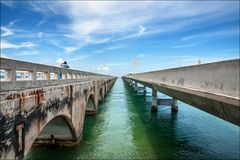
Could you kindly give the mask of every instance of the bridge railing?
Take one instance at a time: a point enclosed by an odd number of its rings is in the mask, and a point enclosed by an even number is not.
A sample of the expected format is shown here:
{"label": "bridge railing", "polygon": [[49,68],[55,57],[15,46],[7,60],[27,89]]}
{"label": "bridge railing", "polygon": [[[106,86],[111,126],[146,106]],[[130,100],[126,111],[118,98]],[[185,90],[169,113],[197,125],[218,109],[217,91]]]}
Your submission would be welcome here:
{"label": "bridge railing", "polygon": [[111,77],[111,76],[88,72],[75,70],[71,69],[66,69],[58,67],[46,65],[27,62],[9,59],[4,58],[0,58],[0,83],[1,81],[0,91],[8,90],[25,88],[32,87],[39,87],[49,85],[61,84],[64,83],[69,82],[84,81],[89,80],[94,78],[107,77]]}
{"label": "bridge railing", "polygon": [[240,66],[240,59],[231,60],[204,64],[198,65],[188,66],[179,68],[175,68],[163,70],[149,72],[127,75],[126,77],[146,82],[150,84],[154,83],[166,86],[170,86],[176,87],[197,90],[205,92],[227,96],[239,99],[240,82],[239,78]]}

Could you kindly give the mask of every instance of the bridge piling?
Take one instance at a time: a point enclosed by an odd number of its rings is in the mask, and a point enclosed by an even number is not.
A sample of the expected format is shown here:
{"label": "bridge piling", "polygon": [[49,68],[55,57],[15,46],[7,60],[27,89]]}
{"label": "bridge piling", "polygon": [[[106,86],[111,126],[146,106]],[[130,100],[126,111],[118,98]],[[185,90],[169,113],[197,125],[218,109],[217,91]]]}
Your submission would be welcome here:
{"label": "bridge piling", "polygon": [[173,105],[172,103],[171,108],[172,112],[177,112],[178,110],[177,100],[173,98]]}
{"label": "bridge piling", "polygon": [[152,90],[152,102],[151,111],[153,112],[157,111],[157,90],[153,89]]}

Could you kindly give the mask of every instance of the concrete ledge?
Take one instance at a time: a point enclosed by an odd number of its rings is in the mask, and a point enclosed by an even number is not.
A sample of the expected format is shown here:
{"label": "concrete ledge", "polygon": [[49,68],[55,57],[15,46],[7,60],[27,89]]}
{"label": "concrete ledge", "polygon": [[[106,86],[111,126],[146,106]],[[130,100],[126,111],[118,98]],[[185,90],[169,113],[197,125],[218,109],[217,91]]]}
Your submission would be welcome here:
{"label": "concrete ledge", "polygon": [[47,138],[37,138],[33,144],[32,146],[35,147],[45,146],[48,147],[54,147],[58,146],[65,147],[73,147],[81,143],[82,139],[82,133],[79,138],[76,140],[65,139],[61,138],[62,139],[57,138],[53,139],[56,141],[54,142],[56,143],[52,144],[51,139]]}

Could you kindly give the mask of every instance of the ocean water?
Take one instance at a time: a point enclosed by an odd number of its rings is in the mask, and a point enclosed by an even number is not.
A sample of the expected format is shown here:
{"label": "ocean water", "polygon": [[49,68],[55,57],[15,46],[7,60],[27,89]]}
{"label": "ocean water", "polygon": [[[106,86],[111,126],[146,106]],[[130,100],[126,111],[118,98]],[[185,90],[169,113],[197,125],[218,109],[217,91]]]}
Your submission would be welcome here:
{"label": "ocean water", "polygon": [[[59,148],[33,147],[27,155],[26,159],[32,160],[33,159],[240,159],[239,137],[240,131],[239,127],[211,115],[186,104],[181,102],[178,103],[179,109],[178,113],[172,113],[170,106],[159,106],[158,112],[151,113],[151,89],[147,89],[147,93],[137,93],[129,86],[119,78],[114,85],[112,89],[105,98],[105,102],[99,106],[99,113],[94,116],[86,116],[84,126],[83,140],[77,147],[65,148]],[[164,94],[158,93],[158,98],[167,98]]]}

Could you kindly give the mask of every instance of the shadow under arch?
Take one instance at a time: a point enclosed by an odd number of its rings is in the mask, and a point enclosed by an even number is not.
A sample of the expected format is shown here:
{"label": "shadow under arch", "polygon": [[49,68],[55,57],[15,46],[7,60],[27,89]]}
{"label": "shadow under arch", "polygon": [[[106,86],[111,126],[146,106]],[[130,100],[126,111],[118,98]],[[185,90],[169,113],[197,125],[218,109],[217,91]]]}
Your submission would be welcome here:
{"label": "shadow under arch", "polygon": [[94,94],[90,94],[87,99],[86,110],[86,115],[93,115],[97,113],[97,109],[96,104],[94,100]]}
{"label": "shadow under arch", "polygon": [[100,101],[100,103],[104,101],[104,95],[103,88],[100,88],[99,92],[98,101],[99,103]]}
{"label": "shadow under arch", "polygon": [[50,120],[43,128],[40,133],[35,140],[32,146],[73,146],[77,142],[77,138],[75,129],[70,118],[65,115],[58,115]]}
{"label": "shadow under arch", "polygon": [[106,95],[108,91],[107,90],[107,84],[104,85],[105,89],[104,88],[105,92],[105,96]]}

